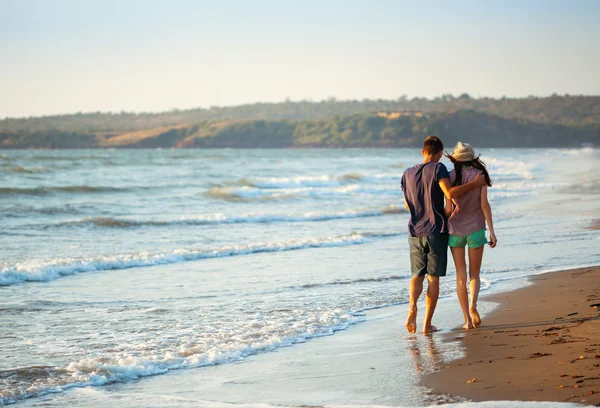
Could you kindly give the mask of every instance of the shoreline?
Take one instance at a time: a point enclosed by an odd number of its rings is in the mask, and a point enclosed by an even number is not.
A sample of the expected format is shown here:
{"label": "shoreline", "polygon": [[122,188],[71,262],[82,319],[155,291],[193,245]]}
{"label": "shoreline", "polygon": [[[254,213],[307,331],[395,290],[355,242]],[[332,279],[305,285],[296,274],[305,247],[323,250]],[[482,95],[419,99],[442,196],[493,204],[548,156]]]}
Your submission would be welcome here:
{"label": "shoreline", "polygon": [[465,349],[465,357],[447,363],[440,371],[422,376],[421,382],[438,393],[467,398],[474,401],[503,400],[571,402],[593,405],[600,405],[600,306],[590,307],[600,303],[600,266],[596,266],[534,275],[527,279],[533,284],[511,291],[483,296],[482,300],[498,303],[498,308],[483,317],[483,327],[469,331],[455,329],[444,335],[446,342],[460,340]]}
{"label": "shoreline", "polygon": [[[432,335],[408,335],[403,325],[406,314],[406,304],[365,311],[367,318],[364,322],[332,336],[325,336],[303,344],[245,358],[238,363],[216,365],[190,370],[175,370],[166,375],[152,376],[141,381],[119,382],[98,387],[72,388],[57,394],[52,393],[20,401],[20,405],[34,407],[53,407],[85,405],[92,408],[115,405],[124,395],[135,396],[137,406],[213,406],[212,403],[235,406],[249,404],[267,404],[262,406],[339,406],[350,405],[403,407],[410,406],[429,406],[445,403],[488,401],[527,400],[528,398],[509,392],[491,395],[484,389],[483,398],[462,392],[451,382],[457,378],[464,383],[452,370],[456,364],[473,357],[468,343],[455,341],[457,337],[464,337],[464,330],[452,329],[462,316],[458,303],[454,297],[441,299],[440,310],[436,311],[436,322],[446,329]],[[484,332],[502,330],[492,326],[494,314],[508,313],[494,306],[516,293],[523,292],[529,296],[534,285],[516,289],[512,284],[482,298],[480,308],[486,326],[471,332],[476,341]],[[548,276],[566,274],[573,271],[557,271],[528,277],[535,281],[544,280]],[[476,374],[477,382],[469,385],[483,385],[486,389],[491,383],[481,374]],[[564,401],[564,399],[542,398],[536,395],[531,401]],[[498,364],[488,364],[486,373],[498,369]],[[596,269],[600,274],[600,267],[587,267],[578,270]],[[507,335],[518,334],[512,328],[507,330]],[[528,336],[507,339],[528,340]],[[526,282],[524,278],[518,278],[518,282]],[[509,376],[515,373],[504,370]],[[574,382],[581,379],[567,379]],[[567,402],[581,402],[572,399]]]}

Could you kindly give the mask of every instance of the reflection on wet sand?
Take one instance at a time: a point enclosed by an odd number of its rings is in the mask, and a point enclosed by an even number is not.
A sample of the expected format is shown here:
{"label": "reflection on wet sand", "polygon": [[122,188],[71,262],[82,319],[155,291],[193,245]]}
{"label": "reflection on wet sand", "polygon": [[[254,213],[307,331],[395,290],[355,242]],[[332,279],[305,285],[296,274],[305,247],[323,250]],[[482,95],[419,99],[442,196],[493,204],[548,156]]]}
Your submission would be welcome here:
{"label": "reflection on wet sand", "polygon": [[416,335],[411,337],[407,340],[409,344],[408,349],[411,356],[416,374],[423,375],[432,373],[442,368],[443,361],[437,343],[440,340],[431,335]]}
{"label": "reflection on wet sand", "polygon": [[[448,359],[453,359],[446,353],[446,349],[440,348],[438,343],[443,340],[431,334],[427,335],[415,335],[407,337],[408,350],[411,357],[416,376],[421,376],[434,373],[442,369],[444,365],[444,361]],[[452,395],[439,393],[433,390],[425,383],[421,383],[419,387],[421,390],[421,398],[424,404],[435,405],[465,402],[464,398]]]}

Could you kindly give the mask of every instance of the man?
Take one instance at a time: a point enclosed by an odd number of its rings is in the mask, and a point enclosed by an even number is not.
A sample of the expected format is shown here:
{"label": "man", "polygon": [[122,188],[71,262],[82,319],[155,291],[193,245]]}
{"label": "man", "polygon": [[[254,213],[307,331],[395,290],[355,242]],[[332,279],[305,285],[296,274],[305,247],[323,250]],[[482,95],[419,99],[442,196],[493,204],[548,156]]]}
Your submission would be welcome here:
{"label": "man", "polygon": [[443,154],[443,143],[437,136],[429,136],[424,140],[422,152],[423,162],[406,170],[403,175],[401,184],[405,200],[405,206],[410,213],[409,230],[409,242],[412,277],[410,285],[410,293],[409,310],[406,326],[409,333],[416,333],[417,302],[422,292],[424,279],[427,275],[428,285],[426,296],[426,311],[423,326],[423,333],[427,334],[437,330],[431,323],[439,295],[439,277],[446,275],[448,240],[447,219],[445,213],[445,196],[449,199],[455,198],[485,184],[485,176],[479,176],[476,180],[463,185],[452,187],[449,178],[449,174],[445,166],[439,162]]}

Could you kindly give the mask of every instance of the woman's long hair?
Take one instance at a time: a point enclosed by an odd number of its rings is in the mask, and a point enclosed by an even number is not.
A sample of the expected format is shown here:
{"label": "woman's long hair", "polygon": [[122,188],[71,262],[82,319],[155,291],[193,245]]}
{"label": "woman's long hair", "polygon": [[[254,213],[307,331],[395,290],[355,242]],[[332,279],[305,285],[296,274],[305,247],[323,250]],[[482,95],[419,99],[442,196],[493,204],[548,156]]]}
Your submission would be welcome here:
{"label": "woman's long hair", "polygon": [[455,173],[455,180],[453,184],[455,186],[462,185],[462,172],[463,166],[468,166],[473,167],[481,171],[484,175],[486,179],[486,183],[490,188],[493,184],[490,177],[485,164],[478,156],[472,160],[468,161],[464,161],[458,162],[451,154],[446,154],[446,157],[449,158],[454,165]]}

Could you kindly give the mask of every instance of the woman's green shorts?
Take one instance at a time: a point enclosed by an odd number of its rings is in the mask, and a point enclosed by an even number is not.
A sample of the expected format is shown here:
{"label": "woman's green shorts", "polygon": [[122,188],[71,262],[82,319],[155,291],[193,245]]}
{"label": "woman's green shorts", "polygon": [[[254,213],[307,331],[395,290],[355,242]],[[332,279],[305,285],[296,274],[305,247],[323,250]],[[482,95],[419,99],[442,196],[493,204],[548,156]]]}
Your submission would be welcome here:
{"label": "woman's green shorts", "polygon": [[462,236],[450,234],[448,242],[449,247],[464,247],[467,245],[473,249],[478,248],[484,245],[488,242],[485,233],[485,228],[478,231],[467,236]]}

